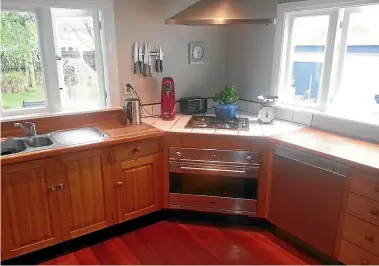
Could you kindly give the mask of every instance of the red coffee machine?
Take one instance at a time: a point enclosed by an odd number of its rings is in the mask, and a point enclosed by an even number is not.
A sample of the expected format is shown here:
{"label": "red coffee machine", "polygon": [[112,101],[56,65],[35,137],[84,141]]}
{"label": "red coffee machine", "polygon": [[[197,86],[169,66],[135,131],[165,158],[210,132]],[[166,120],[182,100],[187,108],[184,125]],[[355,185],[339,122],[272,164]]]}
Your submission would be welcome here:
{"label": "red coffee machine", "polygon": [[161,90],[161,119],[166,120],[172,120],[175,118],[176,114],[176,108],[175,91],[174,80],[170,77],[165,77],[162,79]]}

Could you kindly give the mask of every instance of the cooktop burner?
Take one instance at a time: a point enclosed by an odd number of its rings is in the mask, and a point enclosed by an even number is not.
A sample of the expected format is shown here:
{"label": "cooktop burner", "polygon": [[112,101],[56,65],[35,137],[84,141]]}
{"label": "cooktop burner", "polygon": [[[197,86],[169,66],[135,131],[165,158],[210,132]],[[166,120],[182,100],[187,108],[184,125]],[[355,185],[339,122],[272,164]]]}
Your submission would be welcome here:
{"label": "cooktop burner", "polygon": [[242,130],[248,130],[249,128],[249,120],[246,118],[224,119],[211,116],[193,116],[189,121],[185,127],[188,128],[212,128],[221,129]]}

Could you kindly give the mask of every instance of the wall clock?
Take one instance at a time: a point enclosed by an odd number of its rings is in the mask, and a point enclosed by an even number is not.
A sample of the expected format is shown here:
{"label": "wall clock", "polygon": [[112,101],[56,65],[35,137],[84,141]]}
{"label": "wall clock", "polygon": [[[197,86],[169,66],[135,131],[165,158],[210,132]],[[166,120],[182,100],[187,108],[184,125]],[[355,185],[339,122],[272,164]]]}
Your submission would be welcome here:
{"label": "wall clock", "polygon": [[189,45],[189,63],[192,64],[204,64],[205,51],[204,44],[203,42],[191,42]]}

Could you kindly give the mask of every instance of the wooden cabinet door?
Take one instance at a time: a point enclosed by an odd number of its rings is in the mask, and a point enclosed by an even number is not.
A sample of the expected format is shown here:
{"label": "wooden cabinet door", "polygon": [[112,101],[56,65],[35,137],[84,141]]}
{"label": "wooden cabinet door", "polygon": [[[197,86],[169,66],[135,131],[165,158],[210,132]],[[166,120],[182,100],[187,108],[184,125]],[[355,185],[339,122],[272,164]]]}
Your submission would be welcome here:
{"label": "wooden cabinet door", "polygon": [[117,189],[118,217],[120,223],[161,209],[163,204],[160,189],[160,182],[162,178],[162,174],[159,170],[160,162],[160,155],[156,155],[148,157],[116,163],[115,169],[115,173]]}
{"label": "wooden cabinet door", "polygon": [[334,244],[338,226],[338,222],[341,209],[344,189],[346,180],[344,177],[311,165],[282,156],[275,153],[273,174],[271,188],[271,195],[268,218],[271,222],[317,249],[324,252],[329,255],[333,256]]}
{"label": "wooden cabinet door", "polygon": [[69,154],[59,157],[55,162],[60,185],[58,195],[61,214],[63,239],[67,240],[110,226],[112,222],[111,177],[109,173],[109,163],[107,154],[100,149]]}
{"label": "wooden cabinet door", "polygon": [[1,182],[1,215],[2,259],[10,258],[34,251],[58,243],[62,241],[62,236],[59,218],[59,208],[57,195],[57,191],[50,188],[56,186],[56,179],[54,174],[53,161],[49,159],[33,161],[9,165],[2,167]]}

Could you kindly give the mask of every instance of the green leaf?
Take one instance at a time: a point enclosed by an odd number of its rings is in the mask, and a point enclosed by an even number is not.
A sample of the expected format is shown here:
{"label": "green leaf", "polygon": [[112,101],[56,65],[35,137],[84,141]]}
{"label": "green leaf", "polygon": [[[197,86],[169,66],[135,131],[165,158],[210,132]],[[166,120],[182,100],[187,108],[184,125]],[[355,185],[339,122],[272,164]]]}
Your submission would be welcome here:
{"label": "green leaf", "polygon": [[235,87],[233,86],[231,87],[225,87],[225,89],[215,94],[214,101],[219,103],[220,104],[233,104],[233,105],[237,104],[239,100],[239,96],[237,91]]}

